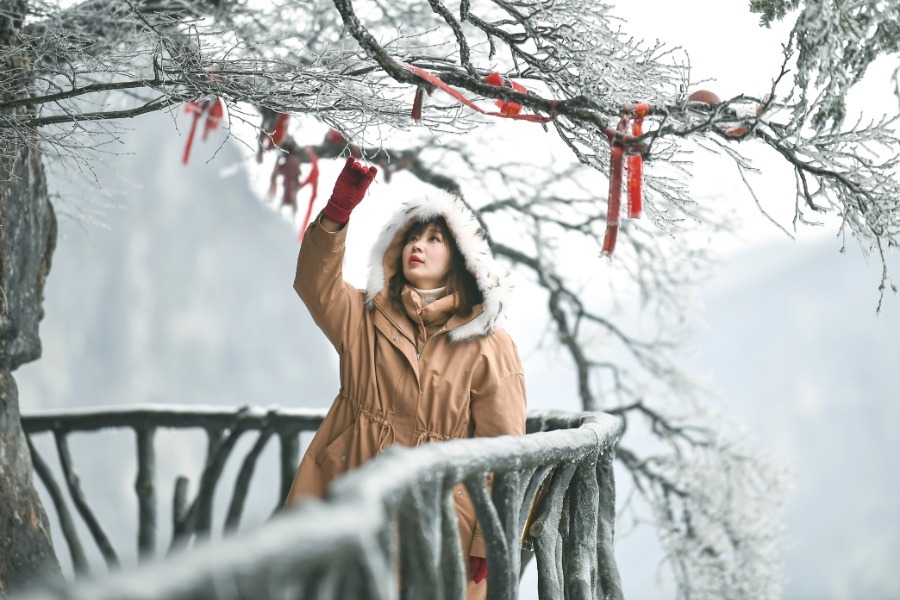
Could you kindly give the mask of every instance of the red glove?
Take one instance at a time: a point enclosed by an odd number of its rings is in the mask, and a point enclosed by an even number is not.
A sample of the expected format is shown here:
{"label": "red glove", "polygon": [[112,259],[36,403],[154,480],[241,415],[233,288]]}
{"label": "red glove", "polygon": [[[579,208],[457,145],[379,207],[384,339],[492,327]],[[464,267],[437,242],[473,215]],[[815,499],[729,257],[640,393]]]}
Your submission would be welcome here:
{"label": "red glove", "polygon": [[487,574],[487,562],[485,558],[473,556],[469,558],[471,562],[472,579],[475,584],[478,584],[486,578]]}
{"label": "red glove", "polygon": [[377,173],[376,166],[365,167],[350,156],[347,161],[335,184],[333,192],[323,212],[324,216],[342,225],[348,222],[351,211],[362,201],[366,191]]}

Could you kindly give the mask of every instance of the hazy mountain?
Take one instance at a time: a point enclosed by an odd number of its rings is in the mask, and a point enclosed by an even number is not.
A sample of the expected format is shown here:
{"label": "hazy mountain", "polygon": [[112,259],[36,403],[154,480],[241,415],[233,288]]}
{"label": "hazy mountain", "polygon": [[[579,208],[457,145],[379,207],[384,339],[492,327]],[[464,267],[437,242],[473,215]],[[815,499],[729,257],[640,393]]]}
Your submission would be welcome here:
{"label": "hazy mountain", "polygon": [[[698,335],[696,369],[709,374],[711,384],[719,389],[727,410],[748,427],[759,446],[785,462],[794,472],[797,486],[788,505],[786,566],[789,579],[786,598],[900,598],[900,574],[895,565],[900,552],[900,471],[895,464],[900,448],[900,298],[888,293],[881,316],[875,313],[881,264],[876,256],[868,266],[851,240],[844,256],[835,240],[807,244],[776,243],[747,252],[728,261],[704,294],[706,326]],[[894,255],[890,263],[896,276],[900,277],[900,261]]]}

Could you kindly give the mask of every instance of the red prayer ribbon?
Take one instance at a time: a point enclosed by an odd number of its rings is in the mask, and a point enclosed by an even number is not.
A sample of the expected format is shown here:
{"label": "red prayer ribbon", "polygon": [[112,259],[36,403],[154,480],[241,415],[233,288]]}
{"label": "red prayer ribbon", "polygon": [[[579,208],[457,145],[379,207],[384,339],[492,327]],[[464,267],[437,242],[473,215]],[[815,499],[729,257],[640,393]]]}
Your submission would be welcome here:
{"label": "red prayer ribbon", "polygon": [[611,150],[607,218],[607,226],[601,253],[606,256],[611,256],[615,249],[619,224],[620,202],[621,195],[624,145],[622,135],[627,131],[630,118],[626,113],[621,118],[616,130],[608,133]]}
{"label": "red prayer ribbon", "polygon": [[[628,174],[628,181],[627,185],[628,197],[628,213],[630,218],[640,218],[642,210],[642,196],[643,162],[642,155],[640,153],[633,155],[629,155],[627,160]],[[649,114],[649,105],[645,104],[637,104],[634,108],[635,117],[633,125],[632,135],[636,138],[644,134],[642,127],[644,117]]]}
{"label": "red prayer ribbon", "polygon": [[[507,114],[502,111],[502,104],[500,112],[492,111],[487,111],[474,103],[459,92],[451,87],[434,74],[428,71],[397,60],[397,64],[403,68],[417,75],[429,83],[449,94],[461,103],[478,112],[485,115],[526,121],[540,123],[546,123],[553,120],[556,116],[541,116],[533,114]],[[517,84],[513,84],[513,89],[516,89]],[[504,103],[507,104],[516,104],[514,103]]]}
{"label": "red prayer ribbon", "polygon": [[185,112],[189,113],[193,115],[193,119],[186,143],[182,161],[184,165],[188,164],[189,158],[198,122],[205,114],[206,118],[203,133],[203,140],[206,140],[209,132],[216,129],[220,126],[221,120],[224,113],[224,106],[222,102],[218,97],[201,102],[190,101],[185,106]]}

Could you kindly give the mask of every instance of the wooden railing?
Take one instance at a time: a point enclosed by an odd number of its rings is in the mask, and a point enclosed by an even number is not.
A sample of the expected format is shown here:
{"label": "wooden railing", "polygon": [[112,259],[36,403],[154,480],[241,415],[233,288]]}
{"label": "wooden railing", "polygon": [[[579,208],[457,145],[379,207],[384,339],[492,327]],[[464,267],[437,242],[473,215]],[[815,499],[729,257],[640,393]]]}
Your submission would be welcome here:
{"label": "wooden railing", "polygon": [[[186,549],[188,540],[209,533],[212,521],[212,499],[225,464],[243,433],[257,431],[256,440],[241,462],[224,523],[226,531],[233,530],[241,518],[247,490],[261,451],[274,435],[280,440],[280,499],[285,497],[299,461],[299,433],[317,429],[325,413],[293,410],[165,408],[130,408],[24,416],[23,424],[29,439],[43,433],[52,433],[72,502],[110,566],[119,565],[118,557],[83,494],[67,446],[69,433],[122,427],[135,430],[138,464],[135,488],[139,505],[138,546],[145,561],[155,553],[157,528],[154,434],[160,428],[204,428],[208,437],[208,456],[195,497],[188,502],[186,480],[180,477],[175,486],[173,536],[168,557],[133,569],[116,570],[105,578],[85,578],[67,589],[37,592],[28,598],[117,599],[259,598],[462,599],[465,595],[465,572],[452,495],[453,485],[464,483],[474,503],[488,552],[488,599],[517,599],[520,574],[532,554],[536,557],[540,598],[622,598],[613,549],[615,498],[612,459],[622,422],[603,413],[532,412],[525,436],[456,440],[411,448],[391,447],[377,458],[334,482],[326,500],[305,502],[261,526]],[[84,576],[90,570],[69,509],[49,468],[31,444],[36,471],[52,498],[77,573]],[[487,473],[494,473],[492,491],[487,490]]]}

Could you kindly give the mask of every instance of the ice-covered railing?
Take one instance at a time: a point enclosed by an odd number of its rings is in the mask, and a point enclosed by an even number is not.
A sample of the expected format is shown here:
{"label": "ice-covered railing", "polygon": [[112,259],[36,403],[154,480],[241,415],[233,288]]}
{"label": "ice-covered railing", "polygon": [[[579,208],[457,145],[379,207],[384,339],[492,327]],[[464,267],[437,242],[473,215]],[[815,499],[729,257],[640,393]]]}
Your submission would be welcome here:
{"label": "ice-covered railing", "polygon": [[[229,536],[133,570],[118,571],[103,579],[86,580],[65,589],[35,593],[30,598],[108,599],[281,598],[388,599],[465,598],[465,572],[452,494],[453,485],[464,482],[474,503],[488,551],[488,599],[517,598],[519,577],[532,552],[522,549],[523,532],[536,557],[540,598],[622,598],[612,544],[616,502],[612,460],[622,422],[602,413],[531,412],[526,436],[457,440],[411,448],[391,447],[377,458],[333,483],[327,500],[308,502],[256,529]],[[210,454],[196,499],[180,512],[181,535],[191,535],[209,526],[213,485],[238,437],[247,430],[259,430],[257,441],[244,459],[228,512],[240,519],[240,505],[256,459],[269,436],[278,435],[282,444],[282,498],[298,461],[298,432],[315,428],[324,415],[313,412],[199,409],[170,411],[142,409],[41,415],[22,419],[29,434],[53,430],[67,479],[78,483],[70,462],[64,459],[67,433],[110,427],[130,427],[136,430],[139,461],[136,489],[141,505],[139,534],[147,551],[155,547],[155,506],[152,432],[161,427],[205,427],[210,434]],[[42,479],[50,471],[37,458],[35,467]],[[487,473],[494,473],[492,491],[488,491]]]}
{"label": "ice-covered railing", "polygon": [[[273,436],[277,436],[280,448],[280,500],[286,497],[300,460],[300,433],[316,431],[324,418],[326,411],[276,408],[268,410],[257,407],[230,408],[195,406],[151,405],[47,412],[23,416],[22,422],[29,444],[35,471],[49,494],[68,547],[75,573],[83,576],[91,570],[70,509],[52,471],[33,444],[34,435],[49,433],[53,436],[62,474],[73,504],[109,567],[119,567],[119,558],[98,518],[88,502],[73,463],[68,441],[69,434],[112,429],[131,429],[135,435],[137,462],[135,489],[139,507],[138,550],[141,558],[151,558],[156,553],[158,524],[156,491],[158,487],[154,438],[158,429],[204,429],[207,439],[207,456],[194,499],[188,501],[188,478],[178,475],[174,486],[172,536],[170,550],[189,544],[194,537],[210,533],[214,495],[226,464],[243,436],[256,431],[257,437],[251,449],[244,457],[236,479],[224,526],[225,530],[233,530],[239,524],[250,483],[262,451]],[[273,508],[280,511],[281,501]]]}

